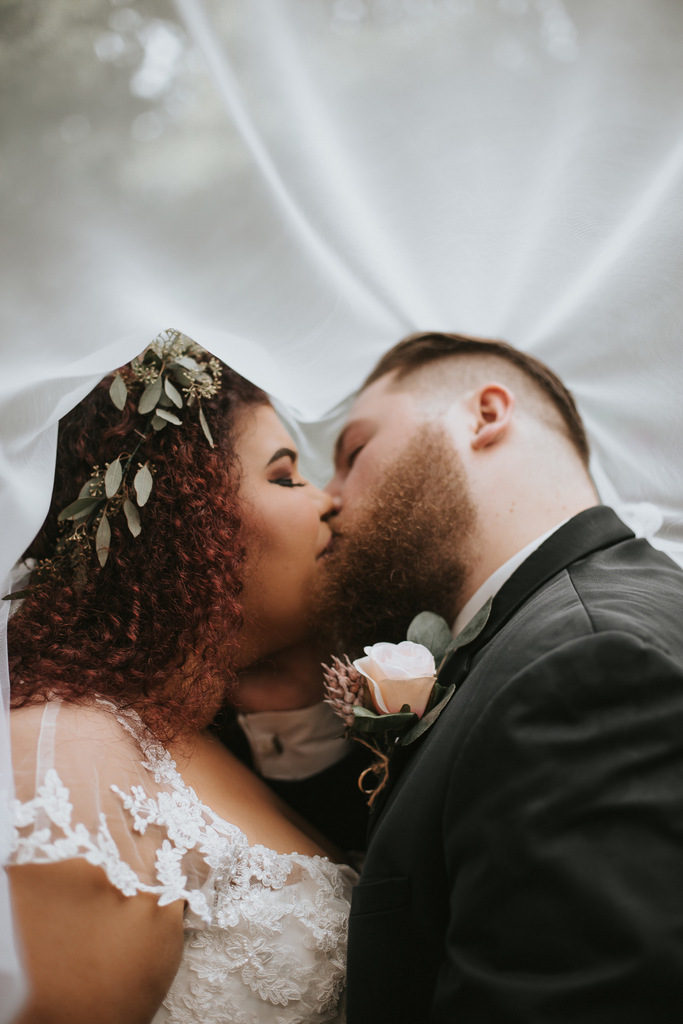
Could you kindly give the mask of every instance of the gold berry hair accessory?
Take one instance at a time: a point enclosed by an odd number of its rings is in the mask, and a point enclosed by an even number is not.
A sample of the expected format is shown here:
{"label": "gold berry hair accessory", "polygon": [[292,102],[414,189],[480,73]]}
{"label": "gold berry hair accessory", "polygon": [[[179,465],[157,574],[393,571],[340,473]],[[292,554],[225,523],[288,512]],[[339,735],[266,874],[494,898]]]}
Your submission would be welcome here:
{"label": "gold berry hair accessory", "polygon": [[[104,567],[109,555],[111,540],[110,520],[122,512],[132,537],[140,536],[142,525],[139,511],[147,502],[154,486],[154,466],[148,460],[143,463],[136,461],[136,456],[143,443],[169,426],[182,427],[184,411],[196,413],[201,428],[210,446],[215,446],[202,406],[202,400],[212,397],[220,390],[221,363],[181,332],[169,329],[158,335],[141,354],[114,375],[109,391],[113,404],[122,412],[130,398],[137,402],[137,413],[144,417],[141,427],[135,430],[137,441],[130,449],[123,450],[110,462],[101,467],[96,465],[75,499],[58,513],[58,521],[63,524],[53,557],[39,561],[34,569],[32,582],[63,571],[69,565],[76,587],[85,581],[89,551],[94,547],[100,566]],[[15,599],[26,596],[27,590],[6,596]]]}

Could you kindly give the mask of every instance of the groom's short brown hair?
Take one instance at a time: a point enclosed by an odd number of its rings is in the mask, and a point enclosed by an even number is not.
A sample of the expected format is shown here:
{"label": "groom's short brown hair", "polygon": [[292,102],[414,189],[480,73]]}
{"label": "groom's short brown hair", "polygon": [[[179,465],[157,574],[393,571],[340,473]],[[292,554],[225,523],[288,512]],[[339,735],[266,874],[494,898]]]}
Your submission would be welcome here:
{"label": "groom's short brown hair", "polygon": [[517,349],[503,341],[450,333],[426,332],[413,334],[403,339],[384,354],[363,383],[361,391],[380,378],[391,372],[396,371],[396,382],[403,381],[417,371],[440,360],[461,356],[492,356],[506,361],[521,371],[552,404],[561,417],[570,439],[586,466],[589,459],[589,447],[584,426],[573,397],[557,375],[538,359]]}

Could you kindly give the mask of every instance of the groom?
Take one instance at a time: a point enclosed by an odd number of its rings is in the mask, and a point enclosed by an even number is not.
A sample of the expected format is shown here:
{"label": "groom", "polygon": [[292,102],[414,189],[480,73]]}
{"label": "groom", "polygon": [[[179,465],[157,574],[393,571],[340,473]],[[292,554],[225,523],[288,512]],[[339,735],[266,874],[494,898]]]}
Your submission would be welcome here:
{"label": "groom", "polygon": [[536,360],[504,344],[444,334],[410,336],[387,353],[364,383],[337,445],[336,473],[328,488],[338,499],[334,544],[321,569],[321,600],[334,637],[352,657],[367,643],[402,640],[412,616],[425,609],[440,613],[458,633],[492,597],[490,616],[480,635],[449,657],[439,681],[457,686],[452,700],[403,765],[393,763],[390,792],[372,820],[368,854],[353,900],[349,935],[348,1024],[452,1024],[679,1021],[683,1002],[683,573],[669,559],[635,536],[610,509],[600,506],[587,469],[588,451],[584,428],[571,396],[554,374]]}

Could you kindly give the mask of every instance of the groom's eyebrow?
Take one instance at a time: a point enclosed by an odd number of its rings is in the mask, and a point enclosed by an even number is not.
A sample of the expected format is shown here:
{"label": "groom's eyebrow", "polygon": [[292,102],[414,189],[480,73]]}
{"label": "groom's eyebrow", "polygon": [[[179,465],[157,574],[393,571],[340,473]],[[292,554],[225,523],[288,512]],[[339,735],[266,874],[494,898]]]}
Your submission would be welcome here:
{"label": "groom's eyebrow", "polygon": [[268,461],[267,466],[269,466],[278,460],[283,457],[289,457],[293,463],[296,463],[298,456],[296,452],[289,448],[284,447],[277,450]]}

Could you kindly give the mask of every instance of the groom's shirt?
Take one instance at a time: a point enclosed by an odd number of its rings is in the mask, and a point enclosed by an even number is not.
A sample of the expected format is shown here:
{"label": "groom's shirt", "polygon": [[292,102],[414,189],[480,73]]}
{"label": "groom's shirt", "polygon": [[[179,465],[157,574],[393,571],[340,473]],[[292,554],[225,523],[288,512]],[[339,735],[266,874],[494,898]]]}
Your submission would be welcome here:
{"label": "groom's shirt", "polygon": [[343,738],[343,725],[331,707],[322,701],[312,706],[294,710],[257,712],[237,715],[237,720],[248,741],[255,769],[265,778],[273,780],[296,781],[318,774],[339,761],[349,752],[349,742]]}
{"label": "groom's shirt", "polygon": [[489,599],[493,598],[522,563],[554,533],[562,527],[569,519],[564,519],[521,549],[490,575],[466,603],[456,617],[452,630],[454,638],[460,633]]}

